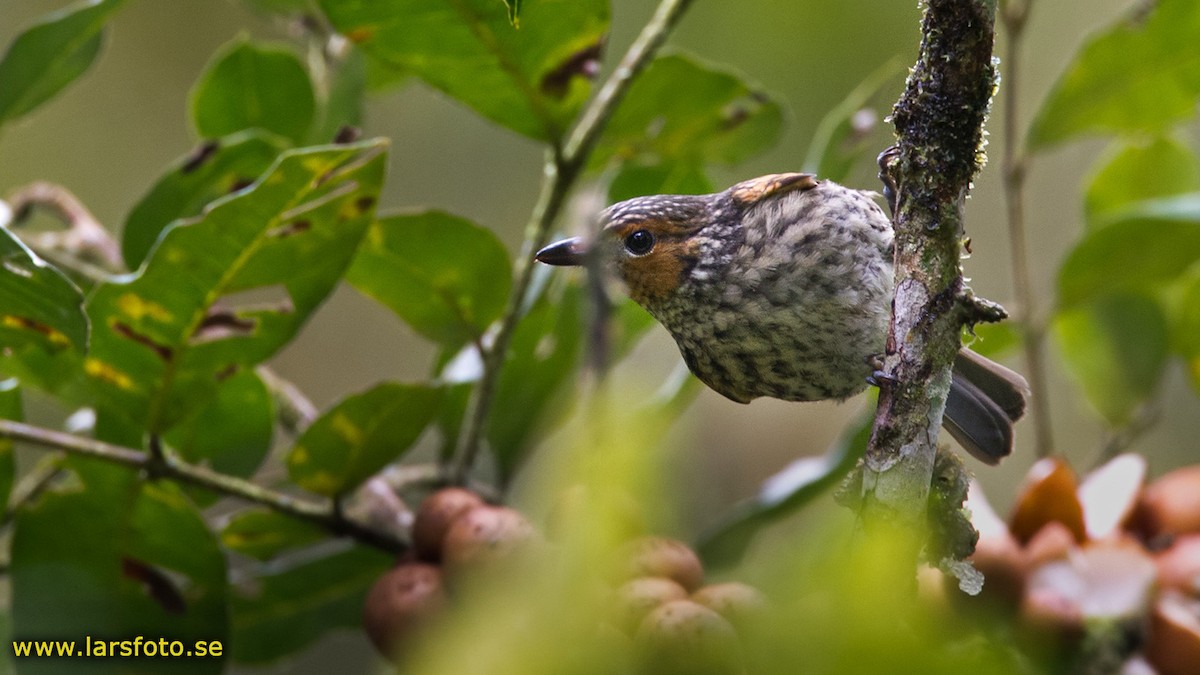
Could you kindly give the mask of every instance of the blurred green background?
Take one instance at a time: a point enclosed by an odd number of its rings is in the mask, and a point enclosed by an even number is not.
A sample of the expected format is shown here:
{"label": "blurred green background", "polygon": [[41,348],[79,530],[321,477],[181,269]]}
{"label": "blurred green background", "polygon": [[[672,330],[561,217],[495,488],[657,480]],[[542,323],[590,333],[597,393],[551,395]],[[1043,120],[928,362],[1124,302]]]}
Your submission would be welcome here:
{"label": "blurred green background", "polygon": [[[133,2],[116,17],[107,46],[93,70],[53,102],[5,129],[0,138],[0,195],[32,180],[49,180],[67,186],[114,231],[167,164],[196,145],[186,117],[188,91],[214,51],[240,34],[285,41],[290,27],[253,12],[245,3],[208,0]],[[917,49],[919,9],[916,2],[755,0],[741,3],[697,2],[671,40],[674,45],[741,71],[790,106],[790,120],[777,147],[741,165],[713,172],[718,186],[760,174],[799,169],[819,119],[868,75],[892,58],[911,64]],[[394,144],[382,210],[426,206],[448,209],[494,229],[514,254],[541,177],[542,147],[496,126],[416,81],[394,92],[372,98],[366,113],[365,136],[388,136]],[[678,484],[688,486],[677,498],[685,537],[710,523],[723,507],[754,492],[760,482],[798,456],[823,452],[862,404],[860,400],[802,405],[763,400],[744,407],[705,390],[663,447]],[[272,365],[323,406],[380,380],[425,378],[434,349],[384,308],[344,286]],[[1029,175],[1027,210],[1034,282],[1045,310],[1053,300],[1053,282],[1059,262],[1081,230],[1081,184],[1104,142],[1071,143],[1034,158]],[[1023,127],[1086,34],[1109,23],[1130,5],[1126,0],[1063,0],[1036,3],[1028,33],[1020,108]],[[999,168],[1003,118],[998,101],[989,127],[991,163],[980,176],[966,210],[975,255],[964,264],[975,291],[1011,307],[1013,292]],[[1159,423],[1132,448],[1148,456],[1154,473],[1195,460],[1200,408],[1177,363],[1171,364]],[[1049,396],[1057,447],[1082,470],[1096,458],[1105,431],[1065,373],[1052,345]],[[617,384],[642,393],[652,391],[680,359],[669,337],[657,328],[614,376]],[[1007,508],[1013,486],[1032,462],[1030,425],[1020,425],[1016,455],[997,470],[975,467],[998,509]],[[620,54],[650,15],[654,2],[614,0],[609,56]],[[66,5],[62,0],[3,0],[0,4],[0,45],[39,16]],[[577,231],[599,198],[584,191],[560,229]],[[865,161],[854,171],[853,186],[877,190],[874,162]],[[366,649],[355,635],[328,639],[317,649],[331,655],[345,646]],[[880,97],[885,106],[900,93],[897,75]],[[54,414],[33,400],[32,418]],[[1007,361],[1019,370],[1022,360],[1014,353]],[[554,452],[553,437],[539,452]]]}

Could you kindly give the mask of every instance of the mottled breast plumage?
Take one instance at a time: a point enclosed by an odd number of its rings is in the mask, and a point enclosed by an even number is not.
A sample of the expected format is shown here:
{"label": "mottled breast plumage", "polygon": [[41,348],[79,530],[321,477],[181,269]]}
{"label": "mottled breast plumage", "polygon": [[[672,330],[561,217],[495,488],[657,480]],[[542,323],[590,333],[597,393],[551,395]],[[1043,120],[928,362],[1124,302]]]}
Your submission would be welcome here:
{"label": "mottled breast plumage", "polygon": [[709,200],[707,225],[691,234],[697,254],[671,295],[639,300],[672,334],[692,371],[713,389],[736,401],[747,402],[762,395],[790,400],[841,399],[861,391],[869,374],[868,357],[883,352],[893,284],[891,223],[882,210],[867,194],[825,180],[805,189],[787,191],[755,201],[739,213],[721,214],[722,209],[737,211],[740,206],[720,193]]}

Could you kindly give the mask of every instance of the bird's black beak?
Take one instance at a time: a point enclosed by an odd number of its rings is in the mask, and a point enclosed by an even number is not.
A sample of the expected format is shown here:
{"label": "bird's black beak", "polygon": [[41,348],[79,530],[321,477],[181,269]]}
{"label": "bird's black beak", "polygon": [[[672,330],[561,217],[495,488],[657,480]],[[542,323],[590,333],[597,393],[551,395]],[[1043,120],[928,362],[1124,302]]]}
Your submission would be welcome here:
{"label": "bird's black beak", "polygon": [[538,262],[556,266],[580,266],[585,264],[586,251],[581,238],[575,237],[556,242],[545,247],[536,253],[535,258]]}

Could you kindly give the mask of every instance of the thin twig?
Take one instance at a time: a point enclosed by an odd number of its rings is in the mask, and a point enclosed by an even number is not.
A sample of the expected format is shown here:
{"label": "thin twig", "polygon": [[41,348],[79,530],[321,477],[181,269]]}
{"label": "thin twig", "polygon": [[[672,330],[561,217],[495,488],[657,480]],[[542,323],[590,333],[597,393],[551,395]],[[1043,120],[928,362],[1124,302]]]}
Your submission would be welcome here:
{"label": "thin twig", "polygon": [[515,265],[517,279],[506,309],[489,349],[483,353],[483,373],[469,403],[465,418],[466,428],[460,439],[454,476],[456,482],[464,482],[479,452],[495,389],[512,334],[521,316],[522,306],[533,276],[532,254],[547,243],[550,230],[607,122],[637,76],[644,69],[693,0],[662,0],[655,13],[586,109],[564,145],[547,152],[541,190],[525,230],[524,241]]}
{"label": "thin twig", "polygon": [[121,272],[125,270],[119,245],[82,202],[63,186],[47,182],[35,182],[16,190],[10,196],[8,201],[13,211],[13,226],[18,224],[29,217],[34,206],[47,207],[68,225],[68,229],[60,232],[44,232],[27,237],[31,246],[36,249],[63,251],[82,262],[90,262],[98,264],[109,272]]}
{"label": "thin twig", "polygon": [[1028,249],[1024,211],[1024,190],[1028,160],[1019,144],[1018,108],[1022,72],[1020,60],[1024,31],[1033,0],[1005,0],[1000,13],[1008,40],[1005,77],[1003,163],[1004,189],[1012,260],[1012,270],[1017,302],[1015,320],[1023,328],[1023,346],[1027,372],[1032,391],[1030,417],[1035,433],[1035,453],[1039,458],[1053,455],[1053,439],[1046,382],[1044,354],[1046,325],[1038,313],[1028,259]]}
{"label": "thin twig", "polygon": [[276,408],[276,416],[280,424],[294,437],[299,437],[317,417],[319,412],[310,399],[292,382],[279,375],[271,368],[259,365],[255,371],[269,391]]}
{"label": "thin twig", "polygon": [[382,532],[341,516],[331,501],[318,502],[281,493],[240,478],[223,474],[204,467],[187,463],[167,452],[159,459],[145,452],[10,420],[0,420],[0,436],[44,447],[60,449],[72,454],[94,458],[135,469],[156,477],[170,479],[267,507],[279,512],[317,525],[337,534],[351,537],[360,542],[390,552],[403,552],[407,547],[407,543],[386,532]]}

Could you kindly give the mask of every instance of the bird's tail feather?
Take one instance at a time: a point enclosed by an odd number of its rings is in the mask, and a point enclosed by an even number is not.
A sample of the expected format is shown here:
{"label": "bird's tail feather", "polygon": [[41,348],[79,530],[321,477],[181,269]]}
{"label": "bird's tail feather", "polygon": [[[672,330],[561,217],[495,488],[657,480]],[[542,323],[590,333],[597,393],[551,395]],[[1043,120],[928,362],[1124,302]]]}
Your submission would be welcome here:
{"label": "bird's tail feather", "polygon": [[1023,416],[1030,391],[1025,379],[1017,373],[967,349],[962,349],[957,356],[944,418],[945,427],[964,449],[982,462],[994,465],[1013,451],[1013,423]]}

